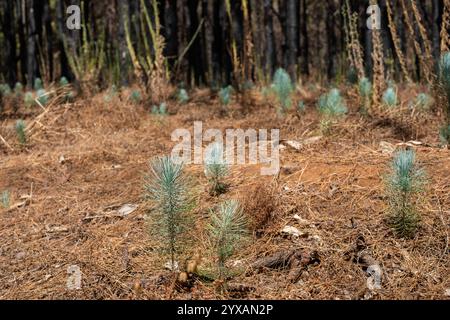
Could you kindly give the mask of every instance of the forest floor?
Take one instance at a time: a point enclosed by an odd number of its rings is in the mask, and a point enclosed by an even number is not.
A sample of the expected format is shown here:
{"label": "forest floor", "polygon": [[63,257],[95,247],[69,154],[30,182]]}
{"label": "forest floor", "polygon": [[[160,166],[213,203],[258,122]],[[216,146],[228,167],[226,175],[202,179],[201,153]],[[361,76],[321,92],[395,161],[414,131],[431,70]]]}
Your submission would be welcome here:
{"label": "forest floor", "polygon": [[[320,89],[303,92],[307,110],[298,116],[294,111],[282,118],[278,117],[273,107],[257,94],[246,110],[236,101],[222,114],[218,99],[204,90],[198,90],[187,105],[168,102],[171,115],[159,118],[144,108],[115,100],[107,104],[101,95],[71,104],[49,105],[47,112],[37,108],[34,112],[4,113],[0,121],[0,133],[14,150],[0,142],[0,192],[7,189],[11,194],[11,208],[0,208],[0,299],[204,299],[227,298],[262,299],[449,299],[450,289],[449,237],[450,233],[450,150],[438,147],[439,118],[431,112],[415,118],[404,117],[398,122],[366,118],[357,113],[357,99],[353,91],[344,91],[350,110],[349,115],[334,126],[330,135],[323,136],[297,150],[286,146],[280,151],[282,167],[279,176],[261,176],[258,165],[232,166],[229,191],[219,197],[210,197],[202,166],[190,165],[187,170],[198,182],[200,198],[194,212],[198,222],[192,233],[193,245],[186,251],[203,253],[198,273],[209,274],[213,268],[213,261],[202,226],[207,221],[209,209],[224,199],[237,198],[256,221],[252,238],[229,262],[235,268],[235,276],[228,281],[240,289],[227,293],[218,293],[215,282],[197,279],[189,288],[174,288],[170,271],[164,270],[165,259],[158,254],[148,232],[147,204],[143,196],[143,182],[150,158],[169,154],[175,143],[171,141],[171,132],[177,128],[193,129],[193,121],[203,121],[203,129],[250,128],[280,129],[281,139],[299,141],[319,136],[319,118],[315,105]],[[398,239],[386,223],[386,199],[383,189],[383,175],[388,171],[393,149],[410,140],[421,141],[409,146],[416,150],[418,160],[426,171],[429,181],[421,207],[422,222],[419,231],[413,239]],[[299,250],[301,272],[292,277],[292,265],[274,269],[250,270],[249,266],[259,258],[286,251]],[[37,120],[31,131],[29,144],[22,149],[15,141],[13,125],[20,116],[30,123]],[[370,261],[375,261],[382,271],[380,288],[369,288],[367,271]],[[69,266],[77,266],[81,272],[81,288],[73,291],[67,287]],[[280,231],[286,226],[297,227],[300,236],[288,236]],[[138,208],[129,214],[117,214],[125,203]],[[405,90],[404,97],[412,93]]]}

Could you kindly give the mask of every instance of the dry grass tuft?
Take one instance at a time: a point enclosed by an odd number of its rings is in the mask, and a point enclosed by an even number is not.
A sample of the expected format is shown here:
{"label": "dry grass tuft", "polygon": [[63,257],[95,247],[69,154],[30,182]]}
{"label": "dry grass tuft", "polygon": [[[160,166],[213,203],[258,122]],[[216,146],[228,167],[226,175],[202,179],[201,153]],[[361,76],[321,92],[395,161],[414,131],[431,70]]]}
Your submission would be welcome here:
{"label": "dry grass tuft", "polygon": [[250,186],[249,190],[245,194],[242,201],[242,205],[245,213],[250,217],[250,230],[257,233],[263,231],[270,223],[273,220],[274,214],[277,208],[277,200],[276,195],[277,191],[275,185],[268,185],[267,182],[261,182]]}

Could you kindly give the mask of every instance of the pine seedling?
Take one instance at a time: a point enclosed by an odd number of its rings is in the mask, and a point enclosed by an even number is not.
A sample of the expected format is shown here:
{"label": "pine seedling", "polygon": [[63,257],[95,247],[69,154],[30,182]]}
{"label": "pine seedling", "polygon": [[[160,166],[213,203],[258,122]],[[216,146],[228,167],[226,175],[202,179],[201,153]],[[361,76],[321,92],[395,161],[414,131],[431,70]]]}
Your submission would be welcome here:
{"label": "pine seedling", "polygon": [[47,92],[43,89],[40,89],[36,92],[37,100],[42,106],[45,106],[48,102],[48,96]]}
{"label": "pine seedling", "polygon": [[206,152],[205,167],[205,174],[208,179],[210,188],[209,193],[213,196],[217,196],[226,192],[229,186],[223,180],[228,176],[229,172],[228,167],[224,160],[223,144],[217,142],[212,145],[208,148]]}
{"label": "pine seedling", "polygon": [[320,122],[320,130],[322,134],[326,135],[330,134],[333,123],[336,121],[336,118],[343,116],[348,110],[343,99],[340,94],[339,90],[334,88],[327,94],[321,96],[318,101],[318,111],[322,114],[322,118]]}
{"label": "pine seedling", "polygon": [[181,104],[186,104],[189,100],[189,96],[186,90],[182,88],[178,91],[177,98],[178,102]]}
{"label": "pine seedling", "polygon": [[348,110],[346,106],[343,98],[342,98],[338,89],[334,88],[327,94],[322,95],[319,99],[318,104],[318,111],[323,115],[327,117],[332,118],[338,117],[344,115]]}
{"label": "pine seedling", "polygon": [[297,112],[300,113],[304,113],[306,109],[306,108],[305,104],[303,100],[302,100],[298,102],[297,107]]}
{"label": "pine seedling", "polygon": [[35,103],[34,96],[33,98],[33,93],[31,92],[26,92],[24,96],[24,102],[25,106],[29,108],[30,107]]}
{"label": "pine seedling", "polygon": [[414,150],[402,150],[395,155],[391,165],[391,170],[386,179],[386,187],[389,204],[389,223],[392,227],[397,235],[401,237],[412,237],[418,229],[420,221],[420,216],[415,205],[426,183],[425,174],[423,170],[416,165],[415,158],[415,154]]}
{"label": "pine seedling", "polygon": [[10,206],[10,194],[8,190],[6,190],[2,192],[1,197],[1,204],[3,208],[8,209]]}
{"label": "pine seedling", "polygon": [[137,104],[141,103],[142,99],[142,97],[140,91],[136,90],[133,90],[130,95],[129,98],[129,99],[133,104]]}
{"label": "pine seedling", "polygon": [[432,97],[425,93],[419,93],[413,103],[411,107],[420,111],[427,111],[430,109],[434,102]]}
{"label": "pine seedling", "polygon": [[210,240],[217,259],[218,278],[221,280],[225,280],[227,276],[228,272],[226,265],[227,259],[234,254],[235,250],[242,244],[242,240],[248,235],[248,220],[239,204],[239,202],[235,200],[229,200],[220,204],[218,208],[211,213],[211,220],[208,226]]}
{"label": "pine seedling", "polygon": [[230,104],[232,91],[233,90],[232,86],[228,86],[223,88],[219,91],[219,99],[222,106],[226,106]]}
{"label": "pine seedling", "polygon": [[397,95],[396,90],[392,87],[388,87],[390,88],[387,88],[383,95],[382,99],[385,106],[392,108],[396,106],[397,106],[398,101],[397,99]]}
{"label": "pine seedling", "polygon": [[359,94],[362,99],[361,112],[366,113],[368,109],[369,109],[371,104],[372,90],[372,85],[370,81],[370,80],[365,77],[359,81]]}
{"label": "pine seedling", "polygon": [[356,69],[357,68],[351,67],[352,68],[348,69],[347,76],[347,82],[351,84],[352,85],[354,85],[358,83],[358,73]]}
{"label": "pine seedling", "polygon": [[193,205],[193,198],[191,192],[191,186],[183,171],[183,165],[174,163],[169,156],[157,158],[150,162],[149,170],[149,174],[145,179],[145,185],[146,197],[154,202],[154,209],[150,213],[150,233],[158,238],[162,244],[163,250],[168,253],[170,257],[171,269],[174,270],[176,265],[176,257],[186,240],[186,232],[191,224],[189,213]]}
{"label": "pine seedling", "polygon": [[108,103],[112,101],[117,95],[118,94],[116,85],[113,84],[111,87],[104,96],[104,101]]}
{"label": "pine seedling", "polygon": [[63,76],[62,76],[59,82],[59,84],[61,87],[65,87],[65,86],[69,85],[69,82],[67,78]]}
{"label": "pine seedling", "polygon": [[0,92],[1,96],[6,97],[10,96],[12,91],[11,90],[10,86],[7,84],[1,84],[0,87]]}
{"label": "pine seedling", "polygon": [[18,140],[21,145],[26,145],[27,141],[26,133],[25,129],[26,127],[25,122],[22,120],[18,120],[16,123],[15,127],[16,133]]}
{"label": "pine seedling", "polygon": [[43,89],[43,83],[41,79],[40,78],[36,78],[34,81],[34,85],[33,83],[34,90],[38,91],[39,90]]}
{"label": "pine seedling", "polygon": [[162,102],[159,106],[153,105],[152,108],[151,113],[154,115],[160,116],[164,116],[168,115],[167,106],[165,102]]}
{"label": "pine seedling", "polygon": [[272,86],[271,86],[277,97],[279,104],[278,114],[284,114],[290,107],[292,103],[291,96],[294,91],[294,87],[292,83],[291,79],[288,73],[284,69],[278,68],[274,75]]}
{"label": "pine seedling", "polygon": [[21,97],[23,93],[23,85],[19,82],[17,82],[14,87],[14,92],[16,96],[17,97]]}

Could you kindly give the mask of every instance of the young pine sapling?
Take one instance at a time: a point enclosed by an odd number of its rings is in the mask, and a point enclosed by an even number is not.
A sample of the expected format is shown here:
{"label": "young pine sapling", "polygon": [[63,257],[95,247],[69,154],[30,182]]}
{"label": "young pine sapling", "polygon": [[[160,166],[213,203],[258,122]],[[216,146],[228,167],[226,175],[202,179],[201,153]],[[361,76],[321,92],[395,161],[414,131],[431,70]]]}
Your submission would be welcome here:
{"label": "young pine sapling", "polygon": [[36,93],[37,98],[36,98],[39,103],[43,106],[45,106],[48,102],[48,97],[49,97],[47,93],[44,89],[39,89]]}
{"label": "young pine sapling", "polygon": [[233,90],[232,86],[228,86],[223,88],[219,91],[219,99],[222,106],[226,106],[230,103],[231,99],[232,91]]}
{"label": "young pine sapling", "polygon": [[424,171],[418,167],[415,161],[415,152],[412,150],[403,150],[396,153],[392,162],[390,172],[385,180],[386,184],[386,188],[389,204],[389,223],[393,228],[397,235],[403,237],[410,237],[414,235],[419,226],[420,218],[416,205],[418,198],[423,191],[426,181]]}
{"label": "young pine sapling", "polygon": [[242,241],[248,233],[248,219],[240,206],[238,201],[234,200],[229,200],[220,204],[218,208],[214,211],[212,211],[210,224],[208,225],[209,235],[212,247],[216,255],[217,260],[218,278],[221,280],[225,280],[228,272],[226,265],[227,259],[234,254],[235,250],[240,246]]}
{"label": "young pine sapling", "polygon": [[336,119],[344,115],[348,110],[346,106],[343,98],[342,98],[338,89],[334,88],[328,93],[321,96],[318,101],[318,110],[322,117],[320,124],[320,128],[323,134],[329,134],[332,126]]}
{"label": "young pine sapling", "polygon": [[137,104],[141,103],[142,99],[142,98],[141,94],[139,90],[133,90],[130,95],[129,98],[129,102],[130,100],[133,104]]}
{"label": "young pine sapling", "polygon": [[164,251],[168,253],[170,257],[170,263],[172,271],[176,269],[176,256],[186,240],[186,232],[191,224],[189,213],[193,205],[193,200],[190,183],[183,171],[183,165],[174,163],[171,158],[166,156],[154,159],[150,164],[150,173],[145,179],[145,189],[147,198],[153,201],[155,207],[150,213],[150,233],[158,238],[162,244]]}
{"label": "young pine sapling", "polygon": [[182,88],[178,91],[177,98],[178,102],[181,104],[186,104],[189,100],[189,96],[186,90]]}
{"label": "young pine sapling", "polygon": [[224,159],[223,144],[218,142],[213,144],[208,148],[206,152],[205,165],[205,174],[209,181],[210,187],[209,193],[213,196],[217,196],[226,192],[229,186],[223,181],[229,174],[229,169],[227,164],[225,163]]}
{"label": "young pine sapling", "polygon": [[31,92],[26,92],[24,96],[24,103],[27,108],[30,108],[35,102],[33,95],[33,93]]}
{"label": "young pine sapling", "polygon": [[158,106],[154,105],[152,106],[151,113],[154,115],[160,116],[164,116],[168,115],[167,106],[165,102],[163,102]]}
{"label": "young pine sapling", "polygon": [[16,97],[21,97],[23,93],[23,85],[19,82],[17,82],[14,87],[14,92]]}
{"label": "young pine sapling", "polygon": [[40,78],[36,78],[34,81],[33,87],[36,91],[40,90],[44,88],[43,85],[43,83],[41,79]]}
{"label": "young pine sapling", "polygon": [[25,131],[26,127],[25,122],[22,120],[18,120],[16,123],[15,127],[16,133],[18,140],[21,145],[25,145],[27,144],[26,129]]}
{"label": "young pine sapling", "polygon": [[285,113],[290,107],[292,103],[291,96],[294,91],[294,86],[288,73],[284,69],[280,68],[276,70],[274,75],[273,82],[271,88],[275,93],[279,103],[279,107],[278,112],[281,115]]}
{"label": "young pine sapling", "polygon": [[360,112],[364,114],[366,114],[370,108],[371,107],[372,87],[370,80],[365,77],[359,81],[359,94],[361,98],[362,102],[361,106],[360,107]]}
{"label": "young pine sapling", "polygon": [[397,98],[397,94],[395,89],[391,86],[387,88],[383,95],[382,99],[384,104],[389,107],[391,108],[396,107],[398,102]]}

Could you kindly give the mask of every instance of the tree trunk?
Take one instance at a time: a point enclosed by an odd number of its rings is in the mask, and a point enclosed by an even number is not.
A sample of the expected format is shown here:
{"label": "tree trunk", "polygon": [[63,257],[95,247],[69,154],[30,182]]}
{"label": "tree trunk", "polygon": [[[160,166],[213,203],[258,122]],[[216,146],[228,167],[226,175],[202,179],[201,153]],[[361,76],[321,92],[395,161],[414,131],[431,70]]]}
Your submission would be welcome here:
{"label": "tree trunk", "polygon": [[327,40],[328,54],[327,58],[328,62],[327,71],[328,79],[334,78],[336,74],[336,69],[337,41],[337,37],[335,32],[336,16],[335,18],[336,10],[334,0],[328,0],[328,16],[326,20],[327,32]]}
{"label": "tree trunk", "polygon": [[436,61],[439,58],[440,54],[440,27],[442,23],[442,15],[443,11],[442,4],[442,0],[433,0],[432,3],[432,12],[433,10],[432,17],[433,22],[432,25],[432,31],[433,55]]}
{"label": "tree trunk", "polygon": [[298,16],[299,12],[298,7],[298,0],[286,0],[286,27],[287,63],[287,70],[290,75],[292,80],[296,81],[297,75],[297,64],[298,42]]}
{"label": "tree trunk", "polygon": [[6,54],[5,66],[6,70],[6,79],[10,86],[13,86],[17,78],[16,61],[16,45],[15,28],[15,24],[14,5],[13,0],[8,0],[2,5],[2,9],[4,13],[3,31],[5,39],[5,45],[4,50]]}
{"label": "tree trunk", "polygon": [[266,41],[265,40],[266,45],[265,52],[265,71],[267,75],[272,76],[273,70],[275,59],[274,43],[273,34],[273,21],[272,4],[272,0],[264,0],[265,14],[264,21]]}
{"label": "tree trunk", "polygon": [[27,0],[26,3],[28,29],[27,42],[27,84],[29,89],[32,89],[34,80],[37,75],[36,47],[36,35],[37,37],[36,28],[36,24],[34,10],[34,0]]}
{"label": "tree trunk", "polygon": [[117,0],[117,5],[118,11],[117,9],[118,17],[118,33],[117,37],[118,45],[119,56],[120,70],[120,82],[121,86],[128,86],[128,67],[127,67],[129,59],[128,56],[128,50],[126,42],[125,28],[124,25],[127,17],[129,21],[128,15],[129,17],[129,5],[127,0]]}

